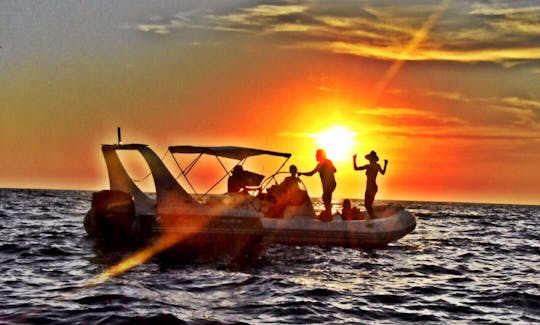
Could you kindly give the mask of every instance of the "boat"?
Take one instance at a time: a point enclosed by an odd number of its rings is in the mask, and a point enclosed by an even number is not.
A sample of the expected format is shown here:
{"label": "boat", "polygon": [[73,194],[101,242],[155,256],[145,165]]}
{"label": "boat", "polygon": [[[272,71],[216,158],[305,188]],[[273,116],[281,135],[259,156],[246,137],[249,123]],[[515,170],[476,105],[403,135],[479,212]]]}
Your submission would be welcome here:
{"label": "boat", "polygon": [[[288,153],[234,146],[207,147],[199,146],[169,146],[168,151],[173,158],[177,155],[195,155],[194,159],[184,168],[174,159],[181,172],[181,176],[191,189],[190,194],[171,173],[155,152],[146,144],[113,144],[101,146],[108,172],[110,189],[93,193],[91,207],[84,219],[84,227],[89,236],[97,241],[113,245],[121,242],[146,244],[158,241],[164,242],[159,250],[174,257],[176,253],[192,252],[196,254],[231,252],[237,255],[251,252],[273,244],[334,246],[367,248],[382,247],[401,238],[415,229],[416,221],[412,213],[398,205],[384,205],[376,208],[376,218],[369,220],[365,213],[355,220],[345,221],[338,215],[331,220],[321,219],[317,215],[303,182],[291,192],[277,179],[287,174],[280,171],[292,155]],[[156,191],[154,198],[143,192],[128,174],[117,153],[124,150],[139,151],[150,169]],[[198,193],[188,175],[203,155],[214,156],[224,170],[224,175],[206,191]],[[250,157],[265,155],[285,159],[276,171],[268,176],[240,169]],[[246,182],[240,192],[229,192],[221,194],[210,194],[211,190],[220,182],[231,176],[238,168]],[[223,158],[231,159],[236,162],[233,168],[226,167]]]}
{"label": "boat", "polygon": [[[113,145],[101,145],[109,176],[110,189],[92,193],[92,205],[84,219],[84,227],[88,235],[103,247],[112,248],[134,245],[142,246],[157,242],[161,245],[158,250],[166,256],[190,256],[213,255],[217,253],[228,253],[239,255],[258,250],[262,241],[263,230],[261,220],[262,214],[254,209],[245,208],[248,204],[247,199],[238,195],[232,195],[220,205],[202,203],[184,190],[172,175],[158,156],[146,144],[117,144]],[[147,163],[153,179],[156,191],[155,199],[141,190],[127,172],[118,155],[118,151],[138,151]]]}

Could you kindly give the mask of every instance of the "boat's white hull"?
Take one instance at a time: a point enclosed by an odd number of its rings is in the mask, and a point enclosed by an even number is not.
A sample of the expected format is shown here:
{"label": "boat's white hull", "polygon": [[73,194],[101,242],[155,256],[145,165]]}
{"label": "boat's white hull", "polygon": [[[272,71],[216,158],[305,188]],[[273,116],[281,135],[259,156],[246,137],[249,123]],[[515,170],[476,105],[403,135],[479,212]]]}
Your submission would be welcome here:
{"label": "boat's white hull", "polygon": [[277,243],[291,245],[314,245],[333,246],[356,247],[373,247],[384,246],[391,242],[395,241],[413,231],[416,226],[416,221],[413,214],[404,209],[399,209],[392,207],[386,207],[394,210],[390,215],[382,218],[367,220],[360,220],[342,221],[340,217],[330,222],[325,222],[313,219],[302,218],[298,217],[289,219],[281,219],[263,218],[264,238],[264,243]]}
{"label": "boat's white hull", "polygon": [[339,216],[329,223],[310,217],[274,218],[246,216],[221,216],[174,214],[168,218],[178,220],[171,226],[167,227],[166,232],[172,232],[177,233],[179,237],[197,235],[198,238],[205,238],[210,242],[212,238],[226,238],[227,235],[260,236],[264,244],[307,245],[354,247],[379,247],[384,246],[403,237],[415,229],[416,223],[414,215],[400,206],[378,206],[377,211],[378,218],[369,220],[359,220],[343,221]]}
{"label": "boat's white hull", "polygon": [[378,247],[386,245],[401,238],[415,229],[416,223],[414,215],[403,208],[389,206],[383,208],[381,212],[388,216],[370,220],[359,220],[343,221],[338,217],[329,223],[310,218],[297,217],[288,219],[263,218],[264,238],[264,243],[277,243],[291,245],[311,245],[357,247]]}

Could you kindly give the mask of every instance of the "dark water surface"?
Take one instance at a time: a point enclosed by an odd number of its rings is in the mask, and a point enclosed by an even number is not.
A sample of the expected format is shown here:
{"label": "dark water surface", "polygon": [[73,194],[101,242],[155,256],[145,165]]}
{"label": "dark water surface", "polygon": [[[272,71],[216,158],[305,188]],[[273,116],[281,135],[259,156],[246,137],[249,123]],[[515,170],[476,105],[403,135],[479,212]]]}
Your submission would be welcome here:
{"label": "dark water surface", "polygon": [[91,196],[90,192],[0,189],[0,323],[13,324],[55,323],[76,324],[116,323],[137,324],[197,324],[214,323],[237,324],[347,324],[351,323],[376,324],[430,323],[435,324],[466,324],[470,323],[513,324],[540,323],[540,207],[530,206],[412,202],[401,203],[417,215],[417,230],[383,250],[365,251],[359,249],[273,246],[258,260],[247,265],[234,266],[222,261],[210,261],[181,265],[164,265],[155,261],[148,262],[93,288],[81,289],[86,283],[122,257],[122,253],[101,253],[86,236],[82,223],[84,215],[89,208]]}

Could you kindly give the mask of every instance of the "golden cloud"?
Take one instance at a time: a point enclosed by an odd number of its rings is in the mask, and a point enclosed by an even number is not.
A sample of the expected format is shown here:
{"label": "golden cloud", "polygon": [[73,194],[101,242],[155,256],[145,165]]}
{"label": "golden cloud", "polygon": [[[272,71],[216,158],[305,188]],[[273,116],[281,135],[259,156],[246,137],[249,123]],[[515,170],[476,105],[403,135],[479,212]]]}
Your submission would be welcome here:
{"label": "golden cloud", "polygon": [[234,33],[247,33],[284,48],[303,48],[389,61],[442,61],[465,62],[494,62],[509,66],[519,62],[540,60],[540,6],[520,6],[518,2],[506,3],[469,3],[432,0],[413,4],[362,2],[336,11],[337,4],[332,5],[309,2],[302,4],[261,4],[233,9],[226,12],[209,14],[209,9],[175,14],[168,19],[162,18],[137,25],[139,31],[157,34],[166,34],[186,28],[216,30]]}
{"label": "golden cloud", "polygon": [[[308,5],[259,5],[252,8],[245,8],[236,13],[217,17],[218,27],[233,30],[264,31],[264,36],[288,31],[290,37],[288,41],[281,38],[286,47],[307,48],[384,60],[424,61],[491,62],[506,64],[522,60],[540,60],[540,47],[536,38],[540,33],[540,7],[510,7],[506,5],[473,4],[469,6],[457,5],[452,7],[450,1],[444,0],[415,6],[395,4],[391,6],[358,3],[358,18],[352,12],[348,16],[333,15],[327,12],[315,10]],[[520,38],[510,34],[511,32],[520,32]],[[447,11],[452,11],[452,16],[443,14]],[[439,25],[446,28],[435,28]],[[370,15],[362,14],[368,11]]]}
{"label": "golden cloud", "polygon": [[331,51],[335,53],[348,54],[385,60],[425,61],[427,60],[436,61],[475,62],[495,62],[502,63],[510,60],[540,60],[540,46],[536,47],[476,49],[466,50],[439,50],[418,48],[414,52],[404,53],[402,48],[393,46],[385,47],[374,46],[367,44],[357,44],[342,42],[330,42],[328,43],[306,43],[305,46]]}

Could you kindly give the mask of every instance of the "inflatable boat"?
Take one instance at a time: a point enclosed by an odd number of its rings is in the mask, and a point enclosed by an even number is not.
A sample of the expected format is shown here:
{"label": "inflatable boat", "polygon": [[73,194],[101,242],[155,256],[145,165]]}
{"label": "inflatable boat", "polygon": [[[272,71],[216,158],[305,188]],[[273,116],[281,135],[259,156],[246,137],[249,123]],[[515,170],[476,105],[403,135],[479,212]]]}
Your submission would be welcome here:
{"label": "inflatable boat", "polygon": [[[397,240],[414,230],[416,223],[414,215],[402,207],[390,205],[380,206],[376,208],[376,218],[370,220],[365,213],[354,220],[345,220],[338,215],[324,220],[318,217],[305,187],[299,186],[290,190],[277,180],[283,167],[292,154],[249,148],[232,146],[218,147],[172,146],[167,149],[171,156],[188,154],[196,156],[186,169],[176,162],[186,183],[191,187],[192,193],[188,193],[172,175],[161,159],[145,144],[114,144],[101,146],[109,176],[110,188],[93,194],[91,208],[84,218],[84,226],[90,238],[112,245],[119,243],[140,243],[145,245],[165,237],[169,239],[160,250],[171,252],[218,252],[223,250],[240,254],[270,244],[360,247],[380,247]],[[188,179],[189,173],[203,155],[213,156],[223,168],[225,174],[217,182],[223,182],[239,170],[245,181],[242,190],[220,194],[209,194],[214,185],[205,192],[200,193],[193,188],[193,182]],[[140,189],[126,171],[117,153],[126,150],[139,152],[149,167],[156,190],[155,197],[151,197]],[[285,160],[274,173],[267,177],[240,168],[250,157],[267,155]],[[222,158],[237,161],[232,168],[227,167]]]}

